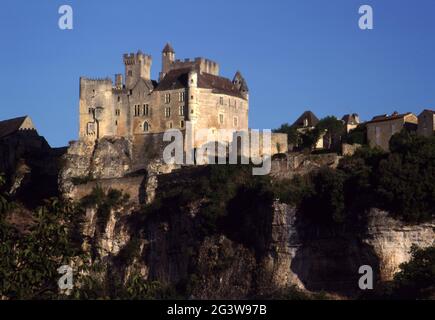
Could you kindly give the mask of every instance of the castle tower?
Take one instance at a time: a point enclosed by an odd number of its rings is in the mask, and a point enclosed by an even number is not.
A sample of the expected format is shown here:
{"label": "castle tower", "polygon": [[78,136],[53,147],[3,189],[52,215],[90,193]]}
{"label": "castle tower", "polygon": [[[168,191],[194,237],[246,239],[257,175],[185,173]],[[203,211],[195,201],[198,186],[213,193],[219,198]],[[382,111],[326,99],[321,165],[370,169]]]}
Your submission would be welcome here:
{"label": "castle tower", "polygon": [[172,63],[174,63],[175,59],[175,52],[172,46],[168,43],[167,43],[162,51],[162,70],[160,74],[160,79],[161,81],[164,77],[169,71]]}
{"label": "castle tower", "polygon": [[152,59],[150,55],[146,55],[139,51],[135,55],[134,53],[128,54],[124,54],[123,58],[125,66],[125,84],[128,89],[132,88],[140,78],[147,79],[145,80],[150,80],[151,76],[151,69]]}
{"label": "castle tower", "polygon": [[233,83],[240,92],[242,96],[246,99],[249,99],[249,89],[245,80],[241,73],[238,71],[237,71],[233,79]]}

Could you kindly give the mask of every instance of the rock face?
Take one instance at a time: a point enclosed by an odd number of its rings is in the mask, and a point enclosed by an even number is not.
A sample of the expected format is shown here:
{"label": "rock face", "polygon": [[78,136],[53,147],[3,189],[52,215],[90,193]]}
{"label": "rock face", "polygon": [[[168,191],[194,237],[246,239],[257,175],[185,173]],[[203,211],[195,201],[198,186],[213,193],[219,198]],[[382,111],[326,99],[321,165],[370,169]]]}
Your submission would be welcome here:
{"label": "rock face", "polygon": [[387,212],[381,211],[376,209],[372,209],[369,214],[367,236],[363,241],[372,246],[379,260],[380,270],[380,280],[391,280],[393,276],[398,270],[400,264],[406,262],[410,259],[410,250],[413,245],[423,248],[435,245],[435,237],[434,233],[435,227],[435,222],[411,225],[403,223],[388,216]]}
{"label": "rock face", "polygon": [[[358,281],[361,276],[358,272],[360,266],[369,265],[373,269],[375,280],[390,280],[401,263],[409,260],[409,251],[413,243],[423,248],[434,244],[434,224],[430,223],[413,226],[396,221],[383,212],[373,209],[368,216],[368,228],[363,232],[354,229],[330,230],[314,228],[301,221],[294,207],[276,201],[273,206],[270,233],[266,232],[264,251],[259,252],[238,241],[223,229],[220,233],[202,238],[198,233],[194,205],[189,213],[170,214],[155,218],[139,225],[143,228],[141,239],[141,249],[134,266],[127,266],[138,269],[145,278],[173,285],[189,283],[192,298],[211,299],[233,298],[238,299],[267,296],[280,289],[294,286],[313,292],[323,291],[342,296],[354,296],[359,294]],[[127,245],[131,236],[135,231],[128,217],[132,213],[128,210],[123,212],[113,212],[105,230],[97,242],[102,257],[114,256]],[[96,213],[91,210],[87,215],[92,222]],[[87,234],[91,235],[93,230],[91,226]]]}
{"label": "rock face", "polygon": [[79,140],[71,143],[66,154],[63,158],[63,166],[59,174],[59,185],[62,193],[67,197],[73,197],[74,188],[78,181],[83,182],[94,179],[121,178],[130,170],[131,160],[131,150],[132,146],[130,140],[123,138],[103,138],[96,143]]}
{"label": "rock face", "polygon": [[[410,258],[409,252],[413,244],[422,247],[434,245],[434,222],[417,225],[409,225],[393,219],[385,212],[372,209],[363,220],[337,227],[320,227],[309,224],[294,207],[275,200],[271,208],[265,208],[264,220],[258,222],[262,227],[253,244],[245,241],[239,236],[241,230],[237,230],[238,219],[220,221],[218,230],[213,233],[201,234],[200,201],[190,204],[185,208],[177,208],[149,217],[140,209],[141,205],[152,204],[158,192],[168,192],[183,179],[195,179],[199,176],[186,174],[189,170],[155,161],[148,162],[143,173],[131,176],[131,142],[122,138],[112,139],[103,139],[95,146],[80,142],[73,143],[64,158],[65,164],[59,178],[64,193],[76,200],[89,193],[97,183],[105,190],[112,188],[119,189],[131,195],[131,203],[111,211],[103,230],[97,231],[97,208],[87,208],[83,232],[85,249],[97,251],[99,258],[111,264],[119,263],[115,258],[131,245],[132,238],[139,242],[138,253],[130,262],[114,269],[125,275],[137,270],[144,279],[154,280],[173,286],[188,288],[192,298],[212,299],[261,297],[273,295],[277,290],[294,286],[310,291],[324,291],[344,296],[358,295],[359,268],[364,265],[372,266],[375,280],[390,280],[401,264]],[[272,176],[290,177],[296,173],[302,174],[325,165],[335,167],[338,161],[337,155],[308,156],[292,155],[284,159],[274,160]],[[86,180],[80,184],[74,182],[78,177]],[[89,182],[86,178],[99,179]]]}

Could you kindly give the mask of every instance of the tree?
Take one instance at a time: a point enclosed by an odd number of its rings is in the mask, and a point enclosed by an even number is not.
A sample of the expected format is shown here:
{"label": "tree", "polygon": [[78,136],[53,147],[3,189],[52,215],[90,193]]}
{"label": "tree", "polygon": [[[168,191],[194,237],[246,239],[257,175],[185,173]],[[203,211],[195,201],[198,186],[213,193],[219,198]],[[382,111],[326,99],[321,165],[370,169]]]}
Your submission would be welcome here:
{"label": "tree", "polygon": [[284,133],[288,135],[288,144],[291,145],[296,146],[299,144],[300,136],[299,131],[298,133],[297,128],[287,123],[284,123],[286,124],[282,124],[278,129],[273,130],[273,132],[280,133]]}
{"label": "tree", "polygon": [[411,260],[408,262],[400,265],[400,271],[394,277],[395,287],[394,291],[397,298],[412,299],[435,299],[435,247],[431,247],[424,249],[418,248],[414,246],[411,250]]}
{"label": "tree", "polygon": [[349,144],[355,144],[366,145],[367,143],[367,128],[365,124],[361,124],[344,136],[344,141]]}
{"label": "tree", "polygon": [[344,134],[346,132],[344,123],[333,116],[327,116],[319,121],[315,128],[321,133],[324,133],[325,149],[331,149],[338,150],[340,146],[341,138]]}

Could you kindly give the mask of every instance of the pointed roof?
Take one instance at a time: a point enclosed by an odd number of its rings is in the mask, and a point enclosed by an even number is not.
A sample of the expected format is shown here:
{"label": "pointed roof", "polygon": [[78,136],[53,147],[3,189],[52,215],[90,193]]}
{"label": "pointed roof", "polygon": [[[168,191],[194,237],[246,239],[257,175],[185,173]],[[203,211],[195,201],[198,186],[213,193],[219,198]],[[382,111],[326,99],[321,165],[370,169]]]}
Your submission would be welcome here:
{"label": "pointed roof", "polygon": [[175,53],[174,49],[173,48],[169,42],[168,42],[163,49],[162,53]]}
{"label": "pointed roof", "polygon": [[23,128],[23,125],[26,120],[30,121],[24,129],[34,129],[30,119],[28,116],[25,116],[21,117],[0,121],[0,138],[2,138],[16,132]]}
{"label": "pointed roof", "polygon": [[[319,119],[315,116],[313,112],[309,110],[307,110],[294,122],[293,126],[302,127],[312,127],[316,126],[319,121]],[[309,125],[305,125],[305,121],[303,120],[307,120],[307,124]]]}
{"label": "pointed roof", "polygon": [[239,85],[241,91],[248,92],[249,92],[249,89],[245,80],[240,71],[237,71],[233,79],[233,83]]}

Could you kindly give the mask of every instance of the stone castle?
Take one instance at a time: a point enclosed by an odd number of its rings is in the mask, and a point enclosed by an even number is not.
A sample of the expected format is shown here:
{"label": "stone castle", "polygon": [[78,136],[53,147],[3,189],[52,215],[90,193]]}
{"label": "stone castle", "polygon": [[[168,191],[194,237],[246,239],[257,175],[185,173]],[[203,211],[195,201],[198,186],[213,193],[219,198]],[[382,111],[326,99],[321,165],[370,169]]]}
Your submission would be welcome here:
{"label": "stone castle", "polygon": [[[130,138],[135,146],[142,146],[142,150],[150,141],[150,136],[161,134],[168,129],[176,129],[185,130],[186,122],[190,121],[194,130],[205,128],[213,132],[217,129],[229,129],[237,131],[248,131],[249,92],[247,84],[240,72],[236,72],[232,80],[219,75],[219,66],[216,62],[203,58],[176,60],[174,50],[170,44],[166,44],[162,52],[162,68],[157,81],[151,79],[152,58],[140,51],[136,53],[124,54],[125,75],[119,74],[115,75],[115,83],[110,79],[92,79],[81,77],[80,82],[80,123],[79,140],[95,141],[101,138],[112,136]],[[196,140],[193,145],[197,147],[206,142]]]}

